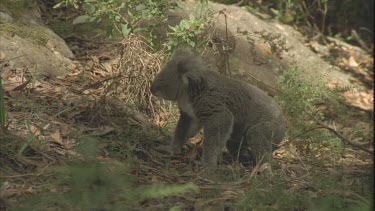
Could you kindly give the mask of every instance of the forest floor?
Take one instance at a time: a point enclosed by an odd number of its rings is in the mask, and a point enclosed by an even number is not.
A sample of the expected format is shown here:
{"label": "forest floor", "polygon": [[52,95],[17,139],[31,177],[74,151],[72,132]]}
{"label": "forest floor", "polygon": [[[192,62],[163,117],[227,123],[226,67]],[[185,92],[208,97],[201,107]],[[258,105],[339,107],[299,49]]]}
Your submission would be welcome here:
{"label": "forest floor", "polygon": [[[11,73],[7,73],[3,87],[6,93],[5,99],[7,115],[9,121],[8,130],[0,133],[0,178],[1,182],[0,197],[0,210],[16,208],[48,210],[193,210],[333,210],[370,210],[373,205],[373,155],[347,145],[338,153],[330,153],[335,149],[323,148],[315,155],[304,155],[295,151],[290,145],[285,145],[275,152],[271,172],[268,165],[250,167],[229,159],[225,160],[209,180],[203,176],[198,160],[201,153],[200,139],[196,138],[182,157],[172,157],[166,151],[173,125],[158,122],[159,128],[141,115],[129,109],[128,105],[111,97],[106,88],[104,79],[109,76],[104,63],[116,57],[118,45],[102,37],[88,38],[82,36],[72,35],[66,41],[74,50],[76,58],[76,68],[65,77],[45,80],[36,79],[26,83],[22,75]],[[348,57],[348,51],[342,48],[336,51],[348,60],[342,59],[344,69],[358,73],[358,81],[352,83],[364,83],[363,88],[360,92],[346,93],[348,104],[348,125],[361,125],[356,140],[364,147],[373,150],[372,130],[373,112],[373,77],[363,78],[360,73],[368,71],[371,62],[366,59]],[[331,105],[320,105],[327,117],[334,121],[337,115]],[[174,110],[168,115],[176,115]],[[351,129],[347,134],[354,133]]]}

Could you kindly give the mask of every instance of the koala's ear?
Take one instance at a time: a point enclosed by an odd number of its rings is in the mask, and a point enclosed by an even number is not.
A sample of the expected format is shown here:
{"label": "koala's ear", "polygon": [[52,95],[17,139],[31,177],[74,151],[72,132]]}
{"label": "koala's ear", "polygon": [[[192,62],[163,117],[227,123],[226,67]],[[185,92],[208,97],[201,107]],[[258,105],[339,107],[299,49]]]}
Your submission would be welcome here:
{"label": "koala's ear", "polygon": [[188,91],[190,96],[195,96],[198,94],[207,87],[207,81],[203,78],[205,77],[197,76],[192,74],[188,74],[185,76],[188,83]]}

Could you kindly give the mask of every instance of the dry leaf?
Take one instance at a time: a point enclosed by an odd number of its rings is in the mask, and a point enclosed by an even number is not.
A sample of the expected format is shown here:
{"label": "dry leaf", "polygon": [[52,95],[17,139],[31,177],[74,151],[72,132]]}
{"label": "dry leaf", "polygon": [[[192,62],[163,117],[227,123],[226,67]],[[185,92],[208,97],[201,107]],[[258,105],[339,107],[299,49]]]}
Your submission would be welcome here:
{"label": "dry leaf", "polygon": [[61,87],[55,87],[55,90],[53,90],[57,93],[61,93],[61,89],[62,91]]}
{"label": "dry leaf", "polygon": [[112,127],[108,126],[104,126],[100,128],[92,133],[92,135],[99,136],[101,136],[109,133],[113,131],[115,129]]}
{"label": "dry leaf", "polygon": [[32,133],[36,136],[39,136],[41,133],[38,127],[34,125],[30,125],[30,128],[29,128]]}
{"label": "dry leaf", "polygon": [[260,167],[258,171],[261,172],[265,171],[264,170],[269,168],[269,163],[263,163]]}
{"label": "dry leaf", "polygon": [[31,194],[34,193],[33,188],[31,187],[28,188],[23,191],[23,192],[27,194]]}
{"label": "dry leaf", "polygon": [[259,48],[263,50],[264,55],[271,55],[272,53],[271,49],[265,44],[261,43],[258,45]]}
{"label": "dry leaf", "polygon": [[349,60],[348,61],[350,67],[358,67],[359,65],[355,60],[353,56],[350,56]]}
{"label": "dry leaf", "polygon": [[0,60],[4,60],[5,58],[5,54],[2,52],[0,52]]}
{"label": "dry leaf", "polygon": [[91,58],[95,63],[99,63],[99,61],[98,57],[94,56],[91,56]]}
{"label": "dry leaf", "polygon": [[61,137],[59,130],[56,130],[52,135],[51,133],[51,137],[53,141],[59,144],[64,145],[64,144]]}

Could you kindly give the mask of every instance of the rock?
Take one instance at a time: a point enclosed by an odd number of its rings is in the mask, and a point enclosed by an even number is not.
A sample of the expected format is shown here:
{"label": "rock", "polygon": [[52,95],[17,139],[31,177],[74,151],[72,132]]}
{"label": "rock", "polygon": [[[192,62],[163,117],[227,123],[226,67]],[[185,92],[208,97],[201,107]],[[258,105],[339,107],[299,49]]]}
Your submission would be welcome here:
{"label": "rock", "polygon": [[[312,78],[323,74],[327,80],[337,82],[343,85],[350,85],[349,79],[351,76],[340,71],[338,67],[332,65],[323,60],[310,49],[304,45],[304,39],[302,35],[291,27],[283,24],[275,20],[263,20],[243,9],[237,6],[226,5],[209,2],[209,9],[216,13],[213,24],[218,30],[221,37],[225,38],[225,31],[227,26],[229,34],[238,34],[238,31],[246,31],[251,34],[250,37],[254,40],[253,51],[251,51],[251,45],[245,36],[236,36],[235,47],[233,51],[229,53],[229,61],[233,77],[242,79],[250,83],[254,84],[273,95],[277,92],[274,89],[277,78],[287,66],[295,64],[301,69],[306,70],[303,75],[307,78]],[[275,35],[278,33],[281,35],[280,39],[285,39],[286,47],[287,51],[281,52],[279,56],[272,54],[271,46],[266,42],[256,36],[261,31]],[[174,15],[184,18],[194,11],[196,3],[186,2],[179,2],[179,6],[183,8],[183,11],[178,10]],[[214,51],[210,50],[204,55],[214,68],[218,64],[222,65],[223,57],[212,57]],[[227,15],[227,24],[226,24],[224,15],[217,15],[221,11]]]}
{"label": "rock", "polygon": [[[74,66],[71,60],[74,56],[63,39],[62,39],[51,30],[43,25],[42,21],[40,19],[40,15],[35,7],[29,8],[22,12],[22,17],[13,17],[5,5],[0,4],[0,50],[5,56],[4,60],[8,62],[9,58],[10,68],[23,68],[25,67],[36,76],[55,77],[65,75]],[[22,21],[23,24],[16,23],[15,18],[18,22]]]}

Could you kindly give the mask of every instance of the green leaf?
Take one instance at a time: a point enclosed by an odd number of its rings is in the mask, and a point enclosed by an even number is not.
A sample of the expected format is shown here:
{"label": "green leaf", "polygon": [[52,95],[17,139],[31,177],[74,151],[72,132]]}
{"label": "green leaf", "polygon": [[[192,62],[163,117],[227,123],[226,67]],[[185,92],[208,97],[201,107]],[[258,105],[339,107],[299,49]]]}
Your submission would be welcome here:
{"label": "green leaf", "polygon": [[187,42],[190,46],[195,47],[195,42],[191,40],[187,40]]}
{"label": "green leaf", "polygon": [[94,17],[90,17],[89,20],[89,22],[92,22],[96,20],[98,18]]}
{"label": "green leaf", "polygon": [[147,7],[146,6],[142,4],[140,4],[136,6],[136,10],[138,11],[143,10]]}
{"label": "green leaf", "polygon": [[169,28],[173,31],[176,32],[176,27],[170,26],[169,24]]}
{"label": "green leaf", "polygon": [[95,6],[93,4],[87,3],[89,4],[86,4],[87,11],[89,14],[93,14],[96,10]]}
{"label": "green leaf", "polygon": [[52,8],[55,9],[61,6],[64,2],[61,2],[57,4]]}
{"label": "green leaf", "polygon": [[145,30],[146,29],[142,28],[138,27],[139,28],[135,28],[133,31],[134,33]]}
{"label": "green leaf", "polygon": [[76,24],[85,23],[89,21],[91,17],[88,15],[82,15],[80,16],[79,16],[73,20],[73,24]]}
{"label": "green leaf", "polygon": [[196,20],[194,15],[192,14],[190,14],[190,20],[191,22],[195,22],[195,20]]}
{"label": "green leaf", "polygon": [[143,197],[148,198],[157,198],[184,193],[189,191],[198,192],[200,188],[196,185],[192,183],[185,183],[187,184],[171,185],[155,184],[149,187],[147,187],[147,189],[143,191]]}
{"label": "green leaf", "polygon": [[113,36],[114,32],[114,31],[113,27],[109,26],[108,25],[106,32],[107,35],[110,40]]}
{"label": "green leaf", "polygon": [[129,25],[127,24],[121,24],[121,31],[124,37],[125,36],[129,35],[129,34],[131,30],[131,28],[127,26]]}
{"label": "green leaf", "polygon": [[186,28],[184,29],[189,29],[190,27],[190,23],[188,21],[184,20],[183,19],[180,23],[181,28],[183,29]]}
{"label": "green leaf", "polygon": [[77,3],[73,2],[73,5],[75,9],[79,9],[79,5]]}

